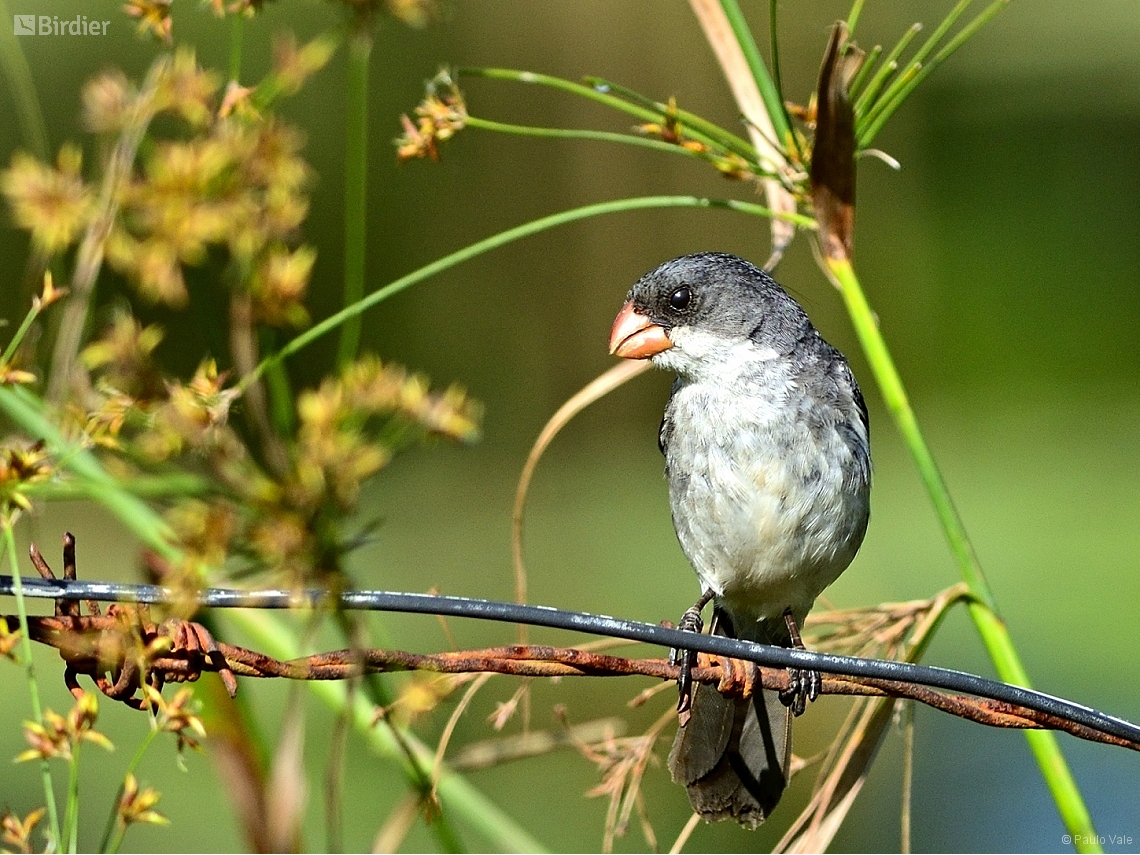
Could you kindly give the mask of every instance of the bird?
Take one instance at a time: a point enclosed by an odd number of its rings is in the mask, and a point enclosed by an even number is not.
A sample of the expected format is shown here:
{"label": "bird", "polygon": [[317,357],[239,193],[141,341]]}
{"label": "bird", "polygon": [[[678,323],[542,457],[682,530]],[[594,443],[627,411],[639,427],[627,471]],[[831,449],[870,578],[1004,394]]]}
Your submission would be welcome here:
{"label": "bird", "polygon": [[[705,251],[669,260],[640,278],[629,291],[611,330],[610,353],[626,359],[642,359],[676,374],[659,432],[674,527],[681,547],[701,583],[702,596],[681,621],[681,628],[701,629],[701,608],[713,601],[712,632],[762,643],[802,647],[798,631],[819,594],[848,567],[864,539],[870,512],[871,463],[867,407],[846,357],[822,338],[799,303],[765,272],[737,255]],[[728,697],[711,685],[681,685],[680,724],[668,761],[673,780],[686,786],[693,809],[707,821],[731,819],[753,829],[770,815],[788,784],[791,753],[791,721],[819,691],[819,673],[792,671],[792,691],[781,693],[759,688],[747,697]]]}

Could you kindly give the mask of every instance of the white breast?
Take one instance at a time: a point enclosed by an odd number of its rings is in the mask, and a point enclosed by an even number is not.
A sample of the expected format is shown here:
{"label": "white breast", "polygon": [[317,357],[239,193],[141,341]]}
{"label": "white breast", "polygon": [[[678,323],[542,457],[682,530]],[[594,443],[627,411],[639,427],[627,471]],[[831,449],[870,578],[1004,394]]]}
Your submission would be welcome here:
{"label": "white breast", "polygon": [[821,591],[847,567],[861,542],[868,518],[868,483],[850,477],[855,452],[835,425],[849,417],[837,410],[811,426],[802,416],[805,406],[813,406],[779,360],[766,361],[760,376],[754,374],[746,381],[730,381],[727,371],[715,382],[687,382],[676,387],[665,414],[672,426],[665,451],[673,518],[682,548],[698,573],[703,588],[714,590],[736,617],[778,617],[789,606],[801,620]]}

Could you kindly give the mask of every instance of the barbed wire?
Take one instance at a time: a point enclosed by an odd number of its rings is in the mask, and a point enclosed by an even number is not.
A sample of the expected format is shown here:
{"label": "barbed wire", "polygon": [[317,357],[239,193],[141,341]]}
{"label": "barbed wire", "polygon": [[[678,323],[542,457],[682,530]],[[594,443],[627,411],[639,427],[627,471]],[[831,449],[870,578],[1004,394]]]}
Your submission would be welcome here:
{"label": "barbed wire", "polygon": [[[809,669],[847,679],[830,681],[832,693],[869,693],[838,686],[853,680],[874,693],[913,698],[959,715],[990,717],[983,723],[1016,727],[1047,727],[1140,750],[1140,726],[1062,698],[959,671],[927,665],[782,648],[608,616],[541,606],[445,595],[384,591],[350,590],[335,594],[322,589],[252,590],[209,588],[197,592],[192,601],[200,607],[270,609],[325,608],[425,614],[524,624],[632,640],[668,648],[688,649],[716,656],[746,660],[771,669]],[[372,655],[374,670],[440,669],[446,660],[459,670],[524,674],[522,661],[544,661],[534,675],[556,676],[550,665],[566,665],[566,648],[496,648],[497,653],[465,650],[458,654],[413,654],[397,651],[343,651],[279,664],[278,673],[260,673],[248,663],[259,657],[262,664],[276,662],[263,654],[214,642],[208,635],[167,622],[158,628],[144,616],[130,617],[125,614],[80,617],[77,606],[64,618],[32,618],[40,627],[37,640],[59,647],[67,633],[148,632],[154,637],[179,632],[171,655],[183,644],[188,646],[170,663],[156,657],[148,662],[148,668],[167,667],[166,681],[194,679],[195,668],[253,676],[286,676],[298,679],[340,679],[365,666]],[[187,602],[187,595],[157,585],[21,578],[24,597],[50,599],[69,604],[84,600],[143,606]],[[598,676],[636,673],[668,679],[675,679],[677,671],[662,660],[629,660],[608,656],[625,664],[600,668],[600,660],[579,659],[566,673],[591,673]],[[979,705],[967,698],[933,699],[910,686],[928,687],[988,699],[1000,706]],[[780,688],[781,673],[762,670],[763,685]],[[0,575],[0,595],[14,595],[15,579]],[[313,666],[342,670],[334,676],[327,669],[321,677]],[[703,681],[716,681],[717,673],[700,673]],[[126,685],[121,666],[116,683]],[[543,657],[552,651],[562,651],[552,660]],[[6,618],[12,629],[14,616]]]}

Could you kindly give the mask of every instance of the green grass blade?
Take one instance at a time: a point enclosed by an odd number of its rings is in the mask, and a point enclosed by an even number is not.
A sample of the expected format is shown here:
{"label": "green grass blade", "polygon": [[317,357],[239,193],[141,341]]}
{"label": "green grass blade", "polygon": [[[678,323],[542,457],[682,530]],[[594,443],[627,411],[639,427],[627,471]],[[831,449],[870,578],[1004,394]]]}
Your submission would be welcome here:
{"label": "green grass blade", "polygon": [[177,559],[180,553],[172,544],[172,535],[164,519],[140,498],[124,488],[103,467],[90,451],[64,437],[54,422],[47,417],[44,402],[22,387],[0,386],[0,410],[27,434],[43,440],[52,452],[75,477],[77,484],[87,498],[95,500],[110,511],[143,543],[167,559]]}
{"label": "green grass blade", "polygon": [[780,92],[770,75],[738,3],[734,0],[718,0],[727,18],[765,105],[781,150],[791,134],[791,128]]}
{"label": "green grass blade", "polygon": [[952,39],[924,66],[910,65],[907,71],[882,97],[860,123],[863,127],[857,131],[860,148],[868,146],[887,121],[915,88],[936,68],[1008,4],[1009,0],[995,0]]}
{"label": "green grass blade", "polygon": [[853,106],[857,119],[873,106],[876,97],[890,75],[896,71],[898,58],[914,38],[921,30],[921,24],[915,23],[907,30],[884,59],[879,69],[855,101]]}

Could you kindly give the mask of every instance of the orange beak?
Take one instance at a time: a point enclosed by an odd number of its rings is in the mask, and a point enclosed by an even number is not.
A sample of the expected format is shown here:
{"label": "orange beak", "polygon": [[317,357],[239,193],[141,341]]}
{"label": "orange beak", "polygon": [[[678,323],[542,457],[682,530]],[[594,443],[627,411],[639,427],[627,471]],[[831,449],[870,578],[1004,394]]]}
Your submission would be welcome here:
{"label": "orange beak", "polygon": [[619,357],[629,359],[645,359],[671,348],[673,344],[663,328],[635,310],[632,302],[627,302],[617,316],[613,325],[609,345],[609,352]]}

